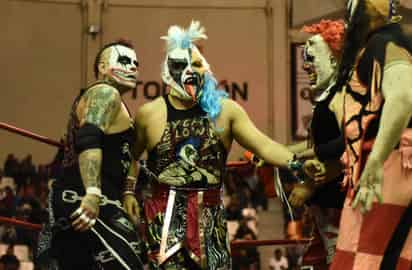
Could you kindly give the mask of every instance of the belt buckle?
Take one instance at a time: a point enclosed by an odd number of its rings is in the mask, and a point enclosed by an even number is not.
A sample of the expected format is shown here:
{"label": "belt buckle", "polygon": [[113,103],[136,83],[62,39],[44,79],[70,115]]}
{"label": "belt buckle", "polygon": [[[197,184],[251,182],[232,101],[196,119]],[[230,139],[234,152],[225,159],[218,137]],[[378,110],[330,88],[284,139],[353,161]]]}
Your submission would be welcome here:
{"label": "belt buckle", "polygon": [[64,190],[62,194],[62,199],[64,202],[73,203],[77,202],[77,201],[81,200],[81,197],[79,197],[77,192],[70,190]]}

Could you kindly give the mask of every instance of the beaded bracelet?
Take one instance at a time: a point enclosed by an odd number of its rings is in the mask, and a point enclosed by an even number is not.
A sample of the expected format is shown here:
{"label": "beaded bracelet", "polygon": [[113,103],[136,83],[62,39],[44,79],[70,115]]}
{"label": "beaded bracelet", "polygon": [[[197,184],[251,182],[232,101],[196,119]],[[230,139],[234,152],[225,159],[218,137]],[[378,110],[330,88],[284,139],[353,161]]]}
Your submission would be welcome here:
{"label": "beaded bracelet", "polygon": [[293,157],[293,159],[289,160],[288,161],[287,168],[293,173],[294,173],[297,178],[299,183],[302,184],[306,183],[305,182],[304,175],[305,177],[303,168],[304,166],[304,162],[298,159],[297,158],[295,154]]}

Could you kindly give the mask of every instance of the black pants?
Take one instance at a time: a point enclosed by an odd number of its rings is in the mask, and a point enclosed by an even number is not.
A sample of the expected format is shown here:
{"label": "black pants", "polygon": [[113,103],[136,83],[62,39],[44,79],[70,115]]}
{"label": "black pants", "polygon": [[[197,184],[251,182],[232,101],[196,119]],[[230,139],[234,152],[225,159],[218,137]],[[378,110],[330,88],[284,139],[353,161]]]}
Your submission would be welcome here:
{"label": "black pants", "polygon": [[89,230],[85,232],[80,232],[74,231],[70,225],[71,220],[68,217],[80,206],[80,200],[75,196],[82,192],[71,189],[58,188],[54,188],[52,200],[54,217],[57,225],[52,240],[52,247],[53,253],[58,262],[59,269],[64,270],[97,269],[112,270],[131,269],[143,269],[143,265],[140,257],[143,253],[143,242],[139,239],[137,231],[135,227],[121,208],[120,201],[117,205],[113,204],[114,200],[107,204],[100,206],[99,218],[94,226]]}

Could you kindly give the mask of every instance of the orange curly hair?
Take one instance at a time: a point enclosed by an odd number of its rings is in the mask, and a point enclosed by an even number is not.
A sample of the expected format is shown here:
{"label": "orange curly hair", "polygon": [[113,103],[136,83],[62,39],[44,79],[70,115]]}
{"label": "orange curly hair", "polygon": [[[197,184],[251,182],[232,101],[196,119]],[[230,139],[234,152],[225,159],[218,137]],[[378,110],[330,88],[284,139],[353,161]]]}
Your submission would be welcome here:
{"label": "orange curly hair", "polygon": [[343,20],[335,20],[337,21],[329,20],[321,20],[321,22],[310,26],[304,26],[301,31],[312,34],[320,34],[324,40],[329,46],[336,58],[340,55],[343,45],[344,34],[345,30],[345,25]]}

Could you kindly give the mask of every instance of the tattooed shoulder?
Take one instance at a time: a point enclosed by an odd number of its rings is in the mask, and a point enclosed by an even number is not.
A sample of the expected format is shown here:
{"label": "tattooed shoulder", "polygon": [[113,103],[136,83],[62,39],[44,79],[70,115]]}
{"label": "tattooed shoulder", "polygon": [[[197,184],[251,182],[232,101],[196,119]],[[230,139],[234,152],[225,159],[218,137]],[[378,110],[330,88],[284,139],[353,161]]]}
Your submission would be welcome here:
{"label": "tattooed shoulder", "polygon": [[115,118],[121,107],[121,100],[119,92],[114,88],[108,85],[102,84],[95,86],[88,90],[85,96],[86,100],[85,117],[85,122],[95,125],[104,131],[108,130],[107,129]]}

